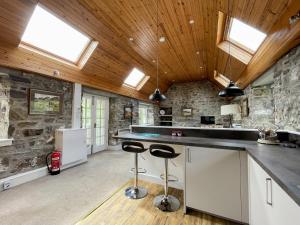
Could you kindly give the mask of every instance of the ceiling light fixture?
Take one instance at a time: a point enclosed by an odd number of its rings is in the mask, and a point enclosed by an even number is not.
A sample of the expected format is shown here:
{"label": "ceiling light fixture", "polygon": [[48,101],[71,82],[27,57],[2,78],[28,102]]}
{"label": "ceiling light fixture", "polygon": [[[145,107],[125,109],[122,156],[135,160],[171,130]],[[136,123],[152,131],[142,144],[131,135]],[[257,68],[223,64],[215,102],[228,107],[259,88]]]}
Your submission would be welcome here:
{"label": "ceiling light fixture", "polygon": [[195,53],[198,55],[201,53],[198,51]]}
{"label": "ceiling light fixture", "polygon": [[[152,102],[160,103],[162,101],[166,100],[166,96],[161,93],[159,89],[159,80],[158,82],[159,74],[159,43],[157,43],[157,52],[156,69],[156,77],[157,81],[156,85],[157,85],[155,90],[154,93],[149,96],[149,100],[154,101]],[[157,6],[156,23],[156,29],[157,41],[159,42],[160,40],[158,34],[158,29],[159,25],[158,16],[159,11],[158,10],[158,1],[160,0],[157,0]]]}
{"label": "ceiling light fixture", "polygon": [[163,36],[162,35],[159,39],[159,42],[163,43],[164,41],[165,43],[166,38]]}
{"label": "ceiling light fixture", "polygon": [[189,24],[194,24],[195,22],[192,18],[190,21],[189,19]]}
{"label": "ceiling light fixture", "polygon": [[[233,97],[240,96],[244,95],[244,91],[237,86],[233,81],[230,81],[227,87],[219,92],[219,96],[222,97]],[[231,76],[232,70],[230,51],[231,43],[229,42],[228,46],[229,62],[228,61],[229,67],[229,73]],[[228,15],[230,12],[230,0],[228,0]]]}
{"label": "ceiling light fixture", "polygon": [[134,39],[135,38],[131,37],[130,36],[129,41],[134,41]]}

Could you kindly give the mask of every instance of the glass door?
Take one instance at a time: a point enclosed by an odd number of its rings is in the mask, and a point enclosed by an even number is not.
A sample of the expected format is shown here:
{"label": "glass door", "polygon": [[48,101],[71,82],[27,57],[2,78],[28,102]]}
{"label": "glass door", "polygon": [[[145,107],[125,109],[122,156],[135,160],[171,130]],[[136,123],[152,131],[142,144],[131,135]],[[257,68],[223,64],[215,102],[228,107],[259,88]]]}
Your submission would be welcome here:
{"label": "glass door", "polygon": [[83,95],[82,100],[82,104],[81,123],[81,127],[87,129],[87,153],[90,154],[91,154],[92,150],[92,99],[93,99],[91,95]]}
{"label": "glass door", "polygon": [[108,145],[108,128],[109,108],[109,101],[107,97],[94,96],[94,110],[95,114],[93,123],[94,125],[94,131],[93,136],[94,134],[93,152],[96,152],[101,151],[107,149]]}
{"label": "glass door", "polygon": [[94,95],[84,94],[82,98],[82,115],[81,119],[82,127],[87,129],[87,142],[88,154],[91,154],[108,148],[108,128],[109,106],[109,102],[108,98]]}

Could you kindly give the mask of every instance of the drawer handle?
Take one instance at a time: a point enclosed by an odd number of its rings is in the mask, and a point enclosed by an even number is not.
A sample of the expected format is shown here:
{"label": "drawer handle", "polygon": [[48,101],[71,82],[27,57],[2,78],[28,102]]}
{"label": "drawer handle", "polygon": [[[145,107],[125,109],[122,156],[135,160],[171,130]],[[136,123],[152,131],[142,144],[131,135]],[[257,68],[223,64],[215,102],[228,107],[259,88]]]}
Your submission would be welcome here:
{"label": "drawer handle", "polygon": [[[272,206],[273,202],[272,195],[272,182],[271,178],[266,178],[266,202],[267,204]],[[270,193],[270,197],[269,199],[269,195]]]}

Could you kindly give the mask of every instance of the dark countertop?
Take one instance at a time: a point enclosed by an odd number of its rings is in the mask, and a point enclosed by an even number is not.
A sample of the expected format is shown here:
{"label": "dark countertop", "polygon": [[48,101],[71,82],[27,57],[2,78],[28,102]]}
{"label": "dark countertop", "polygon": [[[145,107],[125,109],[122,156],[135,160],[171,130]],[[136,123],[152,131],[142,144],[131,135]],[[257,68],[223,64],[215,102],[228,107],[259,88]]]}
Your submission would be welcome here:
{"label": "dark countertop", "polygon": [[296,203],[300,206],[300,148],[287,148],[279,146],[267,145],[259,144],[255,141],[251,141],[227,139],[206,138],[192,137],[175,137],[168,135],[163,135],[151,137],[136,133],[129,133],[116,136],[114,138],[126,140],[132,140],[150,142],[157,142],[161,143],[182,145],[189,146],[209,147],[214,148],[219,148],[231,150],[236,150],[247,151],[252,158],[263,168]]}

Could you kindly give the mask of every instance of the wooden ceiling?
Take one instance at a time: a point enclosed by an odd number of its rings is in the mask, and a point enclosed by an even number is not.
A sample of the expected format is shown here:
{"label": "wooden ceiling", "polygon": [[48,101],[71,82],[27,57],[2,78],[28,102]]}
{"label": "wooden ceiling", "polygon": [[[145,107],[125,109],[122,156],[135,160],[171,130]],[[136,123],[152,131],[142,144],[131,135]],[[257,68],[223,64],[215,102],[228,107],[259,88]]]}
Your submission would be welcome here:
{"label": "wooden ceiling", "polygon": [[[214,75],[215,70],[235,81],[244,87],[257,77],[289,49],[300,43],[299,38],[300,31],[299,22],[292,27],[288,23],[288,18],[300,9],[300,0],[231,0],[228,8],[228,0],[159,0],[159,36],[166,36],[166,42],[158,44],[156,36],[156,0],[32,0],[0,0],[0,65],[22,69],[53,76],[53,70],[59,70],[61,76],[57,78],[81,83],[85,85],[145,100],[154,89],[156,84],[155,60],[159,49],[160,63],[160,87],[164,92],[174,82],[185,82],[209,79],[215,82]],[[19,48],[18,45],[34,8],[38,2],[70,24],[99,42],[99,45],[83,69],[73,68],[60,62],[43,57]],[[228,67],[229,55],[218,47],[216,43],[219,11],[237,18],[266,33],[274,39],[266,41],[268,48],[263,48],[265,43],[261,46],[263,53],[259,50],[247,66],[236,58],[232,57],[232,73],[229,73]],[[128,88],[122,85],[125,78],[133,67],[137,67],[151,77],[140,91]],[[270,55],[270,46],[274,48],[279,43],[282,48],[276,54]],[[262,64],[260,59],[267,54],[270,59]],[[279,42],[276,38],[281,31],[282,38]],[[255,70],[256,64],[261,64],[259,68]],[[193,25],[188,22],[194,20]],[[133,41],[128,40],[133,37]]]}

